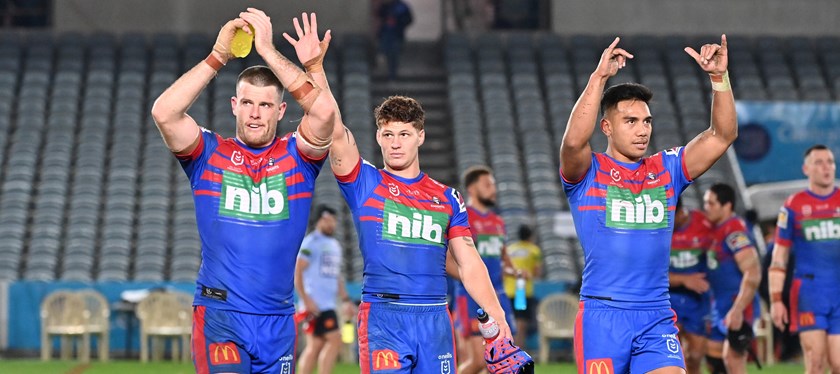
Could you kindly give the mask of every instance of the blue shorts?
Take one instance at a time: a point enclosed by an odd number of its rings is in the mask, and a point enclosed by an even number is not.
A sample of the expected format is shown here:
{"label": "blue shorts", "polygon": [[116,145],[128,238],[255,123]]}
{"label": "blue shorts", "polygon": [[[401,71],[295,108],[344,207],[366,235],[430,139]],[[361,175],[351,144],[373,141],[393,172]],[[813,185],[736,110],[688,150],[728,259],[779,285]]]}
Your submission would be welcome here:
{"label": "blue shorts", "polygon": [[[464,293],[456,292],[455,307],[455,327],[459,334],[464,337],[473,336],[480,336],[480,331],[478,330],[477,309],[481,307],[465,292]],[[500,304],[505,314],[505,318],[511,330],[511,334],[515,335],[517,330],[512,305],[510,300],[503,291],[497,294]]]}
{"label": "blue shorts", "polygon": [[825,330],[830,335],[840,334],[840,294],[837,290],[837,286],[829,287],[822,285],[815,284],[812,279],[804,278],[797,278],[792,282],[790,297],[790,325],[791,331]]}
{"label": "blue shorts", "polygon": [[381,302],[373,303],[364,302],[360,305],[358,323],[360,368],[362,373],[454,373],[456,369],[456,355],[452,320],[445,304],[423,306],[394,304]]}
{"label": "blue shorts", "polygon": [[670,301],[673,309],[677,316],[677,322],[681,330],[691,334],[705,336],[707,331],[706,327],[709,317],[711,301],[706,294],[699,294],[689,291],[674,291],[670,293]]}
{"label": "blue shorts", "polygon": [[294,373],[296,362],[294,349],[296,345],[296,329],[292,315],[257,315],[216,309],[203,306],[195,306],[193,318],[193,335],[192,339],[193,357],[196,373],[216,373],[237,372],[289,374]]}
{"label": "blue shorts", "polygon": [[[729,329],[725,326],[725,319],[726,315],[733,305],[734,300],[737,295],[737,291],[734,293],[728,293],[722,297],[716,296],[712,303],[711,322],[711,328],[707,338],[712,341],[721,342],[725,340]],[[754,300],[743,312],[743,323],[752,325],[758,313],[760,313],[760,306],[757,294]]]}
{"label": "blue shorts", "polygon": [[579,366],[578,374],[612,374],[645,373],[659,368],[673,366],[684,368],[684,357],[677,335],[678,331],[675,325],[676,317],[674,311],[668,308],[661,308],[644,310],[615,308],[594,299],[581,301],[576,320],[574,341],[576,358]]}

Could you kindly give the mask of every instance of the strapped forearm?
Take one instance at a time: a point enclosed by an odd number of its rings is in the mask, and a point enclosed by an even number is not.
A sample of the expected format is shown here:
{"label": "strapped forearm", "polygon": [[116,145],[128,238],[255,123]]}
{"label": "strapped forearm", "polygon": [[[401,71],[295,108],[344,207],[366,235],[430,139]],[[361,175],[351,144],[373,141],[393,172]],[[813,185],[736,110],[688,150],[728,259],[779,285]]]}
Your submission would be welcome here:
{"label": "strapped forearm", "polygon": [[725,139],[731,143],[737,138],[737,117],[733,93],[729,81],[729,75],[726,71],[723,75],[710,75],[713,89],[713,95],[711,111],[711,128],[715,136],[719,136]]}

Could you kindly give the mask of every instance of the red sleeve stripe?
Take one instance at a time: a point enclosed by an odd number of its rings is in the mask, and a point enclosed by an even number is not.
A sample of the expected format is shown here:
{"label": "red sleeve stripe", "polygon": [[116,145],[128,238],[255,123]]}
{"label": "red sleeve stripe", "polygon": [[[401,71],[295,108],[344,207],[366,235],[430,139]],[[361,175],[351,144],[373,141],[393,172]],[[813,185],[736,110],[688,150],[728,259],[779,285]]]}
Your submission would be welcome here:
{"label": "red sleeve stripe", "polygon": [[199,157],[202,152],[204,148],[204,140],[203,135],[200,129],[198,138],[199,137],[197,146],[190,152],[186,154],[174,153],[177,159],[188,161],[189,160],[193,160]]}
{"label": "red sleeve stripe", "polygon": [[472,237],[472,235],[469,227],[459,226],[454,227],[450,228],[447,234],[447,240],[451,240],[451,239],[464,236],[465,237]]}
{"label": "red sleeve stripe", "polygon": [[369,216],[360,216],[359,219],[361,221],[368,221],[379,222],[383,222],[383,220],[381,217]]}

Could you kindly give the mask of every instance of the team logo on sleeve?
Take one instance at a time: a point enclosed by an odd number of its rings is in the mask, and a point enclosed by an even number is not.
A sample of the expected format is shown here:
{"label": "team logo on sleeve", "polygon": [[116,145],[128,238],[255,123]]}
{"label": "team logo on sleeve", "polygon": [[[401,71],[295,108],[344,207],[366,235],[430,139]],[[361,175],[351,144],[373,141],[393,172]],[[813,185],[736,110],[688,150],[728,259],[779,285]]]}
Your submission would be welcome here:
{"label": "team logo on sleeve", "polygon": [[383,239],[406,243],[443,246],[444,242],[445,229],[448,225],[449,215],[445,213],[419,209],[398,203],[387,199],[384,204],[382,235]]}
{"label": "team logo on sleeve", "polygon": [[788,215],[788,210],[783,207],[780,210],[777,221],[777,226],[783,229],[787,229],[789,216]]}
{"label": "team logo on sleeve", "polygon": [[638,194],[634,194],[631,190],[613,186],[608,186],[606,200],[606,226],[611,228],[632,229],[660,229],[669,227],[666,192],[663,186],[643,190]]}
{"label": "team logo on sleeve", "polygon": [[751,246],[751,242],[749,238],[745,233],[741,232],[734,232],[736,233],[729,234],[726,239],[726,243],[733,252],[737,251],[746,247]]}
{"label": "team logo on sleeve", "polygon": [[219,215],[222,216],[255,221],[272,221],[289,219],[288,200],[285,178],[283,174],[266,177],[256,183],[248,176],[225,171],[223,175],[219,208]]}
{"label": "team logo on sleeve", "polygon": [[831,218],[827,219],[818,219],[806,220],[802,222],[802,229],[803,235],[807,241],[834,240],[840,239],[840,218]]}

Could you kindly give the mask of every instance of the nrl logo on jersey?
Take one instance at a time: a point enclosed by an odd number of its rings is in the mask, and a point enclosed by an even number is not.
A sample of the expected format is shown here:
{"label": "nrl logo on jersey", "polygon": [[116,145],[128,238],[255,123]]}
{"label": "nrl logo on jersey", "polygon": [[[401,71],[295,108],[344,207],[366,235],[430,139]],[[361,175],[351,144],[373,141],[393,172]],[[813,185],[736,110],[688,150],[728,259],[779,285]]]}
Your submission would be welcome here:
{"label": "nrl logo on jersey", "polygon": [[285,178],[283,174],[267,177],[255,183],[249,176],[225,171],[223,175],[219,208],[219,215],[228,217],[258,221],[271,221],[289,219],[287,192]]}
{"label": "nrl logo on jersey", "polygon": [[613,186],[608,186],[606,200],[606,227],[629,229],[657,229],[669,227],[666,192],[663,186],[643,190],[638,194],[634,194],[631,190]]}
{"label": "nrl logo on jersey", "polygon": [[449,215],[445,213],[424,210],[397,203],[391,200],[386,200],[383,211],[382,238],[399,242],[416,244],[437,245],[442,246],[444,242],[445,229],[448,225]]}
{"label": "nrl logo on jersey", "polygon": [[802,222],[802,229],[803,235],[807,241],[835,240],[840,239],[840,218],[833,218],[829,219],[822,219],[806,220]]}

